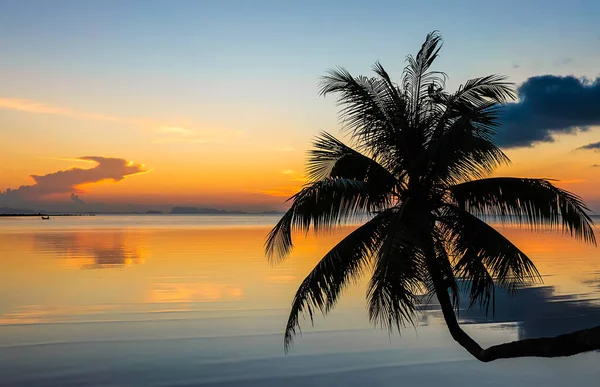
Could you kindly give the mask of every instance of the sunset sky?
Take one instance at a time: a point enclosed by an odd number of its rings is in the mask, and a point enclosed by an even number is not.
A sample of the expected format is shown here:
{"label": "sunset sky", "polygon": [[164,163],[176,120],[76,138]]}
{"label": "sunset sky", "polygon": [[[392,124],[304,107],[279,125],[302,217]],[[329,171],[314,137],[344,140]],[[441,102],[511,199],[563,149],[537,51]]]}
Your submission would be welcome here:
{"label": "sunset sky", "polygon": [[338,135],[340,127],[334,98],[318,97],[318,81],[325,71],[340,64],[356,75],[369,73],[372,64],[378,59],[398,80],[407,54],[416,52],[429,30],[441,30],[445,44],[436,68],[449,74],[448,88],[452,91],[469,78],[500,72],[520,87],[520,100],[506,109],[506,129],[498,139],[514,163],[496,174],[560,179],[556,184],[580,194],[600,214],[600,98],[600,30],[597,25],[600,5],[599,1],[506,1],[502,2],[456,1],[450,9],[445,1],[346,1],[343,6],[326,1],[123,1],[46,1],[4,0],[0,6],[0,188],[0,206],[60,210],[167,210],[175,204],[261,211],[286,207],[282,202],[304,184],[304,155],[313,136],[323,129]]}

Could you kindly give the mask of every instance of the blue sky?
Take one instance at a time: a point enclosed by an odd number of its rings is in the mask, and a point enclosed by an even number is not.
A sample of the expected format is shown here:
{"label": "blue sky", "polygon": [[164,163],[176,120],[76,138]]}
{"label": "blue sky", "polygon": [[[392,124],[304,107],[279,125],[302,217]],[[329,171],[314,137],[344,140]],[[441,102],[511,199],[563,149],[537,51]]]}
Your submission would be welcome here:
{"label": "blue sky", "polygon": [[102,79],[122,80],[169,76],[170,82],[217,76],[247,79],[248,75],[275,80],[316,76],[333,65],[343,64],[352,70],[366,71],[373,60],[379,59],[390,67],[401,68],[404,56],[416,49],[426,33],[434,29],[443,31],[447,52],[438,64],[459,80],[470,74],[492,70],[511,71],[513,65],[520,65],[514,76],[521,78],[533,71],[563,71],[566,64],[583,72],[594,72],[590,59],[596,58],[600,49],[600,31],[597,27],[600,3],[596,1],[523,1],[485,2],[477,1],[430,2],[400,1],[196,1],[26,1],[3,1],[0,19],[4,68],[26,71],[70,72],[74,77],[92,74]]}

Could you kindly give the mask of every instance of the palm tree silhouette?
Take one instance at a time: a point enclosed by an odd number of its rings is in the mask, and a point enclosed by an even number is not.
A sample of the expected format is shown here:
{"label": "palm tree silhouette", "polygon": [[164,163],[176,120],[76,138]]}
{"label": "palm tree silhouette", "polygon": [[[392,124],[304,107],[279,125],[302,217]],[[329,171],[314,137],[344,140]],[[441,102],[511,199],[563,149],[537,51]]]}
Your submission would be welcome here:
{"label": "palm tree silhouette", "polygon": [[593,225],[584,202],[576,195],[556,187],[549,180],[502,177],[488,178],[493,170],[510,159],[491,141],[499,126],[499,107],[516,96],[513,86],[501,76],[493,75],[469,80],[453,94],[444,90],[445,74],[429,70],[442,48],[441,34],[435,31],[428,35],[416,57],[409,56],[399,85],[394,83],[379,62],[373,66],[376,77],[353,76],[341,67],[331,71],[322,80],[321,95],[337,94],[344,128],[350,135],[355,150],[328,133],[321,133],[315,140],[307,162],[309,183],[290,199],[291,207],[269,233],[265,244],[266,254],[273,261],[283,259],[292,251],[292,231],[325,230],[369,214],[368,220],[331,249],[304,280],[295,295],[286,329],[284,343],[287,352],[299,327],[300,315],[318,310],[325,314],[333,308],[344,288],[368,269],[372,270],[367,295],[370,321],[391,329],[414,323],[421,295],[436,295],[451,336],[476,358],[482,361],[525,356],[564,356],[600,348],[600,327],[550,338],[521,340],[484,349],[462,330],[454,313],[459,305],[460,285],[465,284],[471,306],[478,305],[486,309],[493,305],[496,286],[514,292],[527,284],[541,279],[536,267],[526,254],[484,221],[490,217],[537,228],[544,226],[560,229],[581,240],[595,244]]}

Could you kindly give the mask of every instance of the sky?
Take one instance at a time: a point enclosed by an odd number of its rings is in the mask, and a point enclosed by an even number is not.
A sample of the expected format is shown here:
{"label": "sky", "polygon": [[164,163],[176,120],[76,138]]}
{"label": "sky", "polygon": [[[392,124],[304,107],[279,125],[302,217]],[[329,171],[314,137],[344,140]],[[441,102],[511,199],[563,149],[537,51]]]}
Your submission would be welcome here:
{"label": "sky", "polygon": [[597,27],[598,1],[454,1],[343,1],[133,1],[51,1],[4,0],[0,7],[0,206],[26,206],[50,210],[165,211],[176,205],[259,211],[285,208],[284,201],[304,184],[304,159],[312,139],[321,129],[339,135],[340,126],[334,98],[318,96],[318,80],[329,69],[343,65],[354,75],[367,74],[378,59],[396,80],[401,75],[406,54],[415,54],[428,31],[440,30],[445,46],[435,68],[448,73],[447,89],[454,90],[467,79],[494,73],[504,74],[519,87],[519,101],[506,108],[505,127],[498,140],[514,163],[495,174],[559,179],[556,184],[579,194],[600,214],[600,107],[600,31]]}

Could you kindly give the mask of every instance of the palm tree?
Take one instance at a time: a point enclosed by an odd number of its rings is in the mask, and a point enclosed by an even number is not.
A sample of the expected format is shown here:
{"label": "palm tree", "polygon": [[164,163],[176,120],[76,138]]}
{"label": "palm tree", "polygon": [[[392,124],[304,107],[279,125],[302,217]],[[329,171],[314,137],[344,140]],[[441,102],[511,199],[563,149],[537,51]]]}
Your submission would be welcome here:
{"label": "palm tree", "polygon": [[331,249],[304,280],[295,295],[285,333],[285,348],[287,352],[299,327],[299,317],[307,312],[311,318],[317,310],[325,314],[333,308],[344,288],[368,269],[372,271],[367,293],[369,318],[376,324],[392,329],[414,323],[422,295],[436,295],[451,336],[476,358],[482,361],[525,356],[555,357],[568,355],[600,348],[600,327],[551,338],[521,340],[484,349],[462,330],[455,315],[463,283],[471,306],[478,305],[487,310],[493,304],[496,286],[514,292],[529,283],[541,280],[535,265],[522,251],[483,220],[491,218],[536,227],[545,226],[559,229],[583,241],[596,244],[592,223],[585,204],[578,196],[554,186],[549,180],[488,176],[500,165],[510,161],[492,140],[499,127],[499,107],[515,98],[514,87],[501,76],[493,75],[469,80],[452,94],[444,90],[445,74],[429,70],[441,48],[441,35],[436,31],[429,34],[416,57],[408,56],[400,84],[394,83],[380,63],[374,65],[375,77],[354,77],[342,68],[333,69],[322,79],[321,95],[337,94],[344,126],[357,151],[324,131],[317,137],[306,164],[310,182],[290,199],[291,207],[269,233],[265,245],[267,256],[274,261],[285,258],[293,249],[292,236],[293,231],[324,230],[369,215],[368,220]]}

